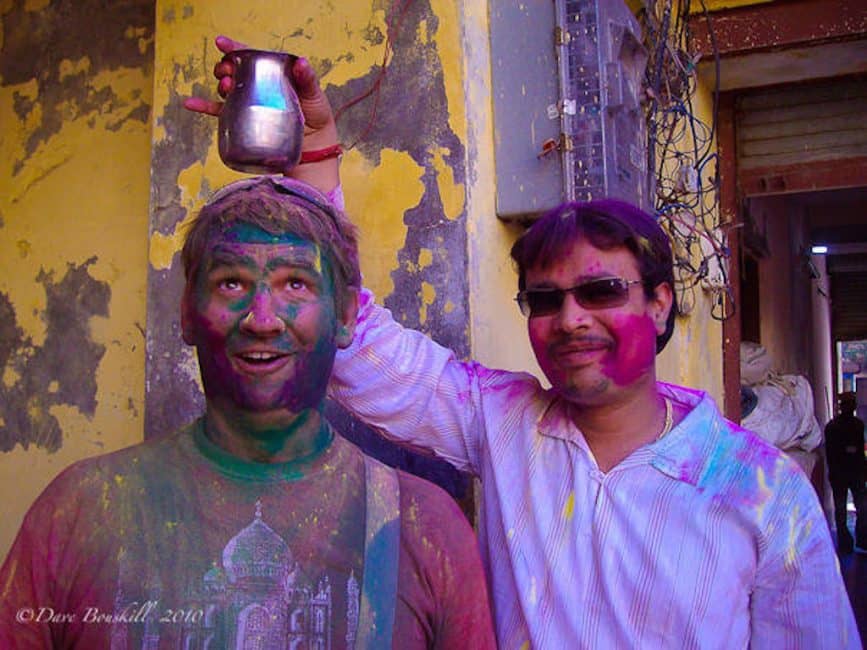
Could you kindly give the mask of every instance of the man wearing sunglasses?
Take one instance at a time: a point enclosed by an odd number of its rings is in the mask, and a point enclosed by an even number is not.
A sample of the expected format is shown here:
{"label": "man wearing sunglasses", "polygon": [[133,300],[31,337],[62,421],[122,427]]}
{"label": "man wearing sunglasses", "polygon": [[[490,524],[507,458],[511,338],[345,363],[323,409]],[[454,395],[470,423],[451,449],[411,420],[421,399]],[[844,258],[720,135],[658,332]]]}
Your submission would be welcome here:
{"label": "man wearing sunglasses", "polygon": [[[501,648],[860,648],[857,631],[824,518],[810,483],[790,459],[752,434],[725,420],[707,393],[656,381],[655,356],[670,338],[674,324],[673,270],[669,239],[652,216],[621,201],[564,204],[545,215],[520,238],[511,251],[519,272],[518,306],[526,316],[531,347],[552,387],[546,388],[531,374],[495,370],[461,360],[422,334],[402,327],[363,290],[353,343],[337,355],[329,395],[393,441],[428,450],[482,481],[480,540],[494,606],[496,633]],[[333,122],[327,102],[309,71],[297,74],[300,94],[308,98],[307,122],[329,126],[312,130],[319,147],[336,144]],[[303,166],[306,179],[338,198],[336,159]],[[218,63],[221,92],[231,91],[231,68]],[[219,105],[191,99],[187,108],[214,113]],[[217,39],[223,52],[238,45],[227,39]]]}
{"label": "man wearing sunglasses", "polygon": [[584,204],[565,204],[542,217],[511,249],[519,271],[518,304],[525,315],[533,351],[552,388],[546,389],[531,375],[494,370],[461,360],[423,335],[403,328],[365,292],[362,296],[355,341],[336,361],[330,395],[394,441],[426,449],[480,478],[482,489],[482,549],[488,570],[499,644],[507,648],[746,648],[857,648],[861,645],[826,523],[812,486],[794,462],[754,435],[725,420],[708,394],[655,380],[655,355],[667,342],[674,326],[671,253],[666,235],[650,215],[619,201],[602,200]]}

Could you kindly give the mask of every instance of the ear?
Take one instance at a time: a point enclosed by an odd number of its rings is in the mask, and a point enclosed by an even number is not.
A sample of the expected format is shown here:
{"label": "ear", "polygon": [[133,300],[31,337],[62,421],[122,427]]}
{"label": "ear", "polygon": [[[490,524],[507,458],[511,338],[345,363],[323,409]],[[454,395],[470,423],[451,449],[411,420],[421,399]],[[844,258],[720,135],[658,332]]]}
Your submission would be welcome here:
{"label": "ear", "polygon": [[666,331],[668,317],[673,305],[673,292],[671,286],[666,281],[656,286],[654,290],[654,296],[648,300],[648,313],[654,322],[658,336],[662,334]]}
{"label": "ear", "polygon": [[358,305],[358,288],[354,287],[348,287],[346,297],[343,302],[342,313],[337,313],[337,331],[335,339],[338,348],[343,349],[347,348],[353,340],[357,317]]}
{"label": "ear", "polygon": [[185,343],[189,345],[194,345],[193,326],[193,307],[191,291],[187,283],[182,296],[181,305],[181,323],[182,337]]}

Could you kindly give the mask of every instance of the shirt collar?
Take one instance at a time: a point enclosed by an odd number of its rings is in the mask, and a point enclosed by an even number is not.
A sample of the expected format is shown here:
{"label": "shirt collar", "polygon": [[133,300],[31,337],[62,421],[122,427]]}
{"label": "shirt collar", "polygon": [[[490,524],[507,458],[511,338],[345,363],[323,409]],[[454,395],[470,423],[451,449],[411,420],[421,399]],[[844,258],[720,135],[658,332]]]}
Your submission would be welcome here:
{"label": "shirt collar", "polygon": [[[666,436],[644,448],[651,465],[659,471],[675,479],[696,485],[704,470],[709,450],[718,438],[718,433],[724,425],[724,421],[712,398],[705,392],[680,386],[657,382],[659,392],[675,402],[688,408],[688,414]],[[583,435],[567,415],[567,403],[552,391],[548,391],[550,399],[539,420],[538,430],[541,435],[574,443],[590,455],[590,450]]]}
{"label": "shirt collar", "polygon": [[335,454],[340,445],[335,444],[336,437],[333,430],[325,420],[324,425],[328,427],[330,439],[326,446],[305,457],[279,463],[263,463],[246,460],[233,455],[216,445],[205,435],[205,420],[202,416],[192,425],[192,438],[196,448],[211,466],[223,475],[248,482],[280,482],[301,480],[320,471],[327,464],[335,462]]}
{"label": "shirt collar", "polygon": [[723,418],[711,397],[706,392],[659,382],[658,386],[661,393],[679,404],[687,406],[690,412],[665,436],[651,445],[653,456],[650,462],[656,469],[671,477],[693,485],[697,485],[706,465],[710,450],[719,438],[719,432],[725,425]]}

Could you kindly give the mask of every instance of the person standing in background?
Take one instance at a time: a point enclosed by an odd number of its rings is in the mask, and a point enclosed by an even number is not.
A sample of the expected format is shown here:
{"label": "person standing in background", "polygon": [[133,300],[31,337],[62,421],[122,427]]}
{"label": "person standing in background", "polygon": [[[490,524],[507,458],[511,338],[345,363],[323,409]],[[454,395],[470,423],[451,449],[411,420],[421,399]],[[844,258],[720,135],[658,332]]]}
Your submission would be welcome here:
{"label": "person standing in background", "polygon": [[[839,395],[839,406],[840,414],[827,423],[824,431],[830,484],[832,489],[838,551],[843,554],[852,552],[856,546],[867,553],[867,493],[865,493],[865,480],[867,480],[867,464],[865,454],[864,422],[854,415],[857,405],[855,392],[844,392]],[[847,502],[850,491],[856,511],[855,538],[853,538],[847,524]]]}

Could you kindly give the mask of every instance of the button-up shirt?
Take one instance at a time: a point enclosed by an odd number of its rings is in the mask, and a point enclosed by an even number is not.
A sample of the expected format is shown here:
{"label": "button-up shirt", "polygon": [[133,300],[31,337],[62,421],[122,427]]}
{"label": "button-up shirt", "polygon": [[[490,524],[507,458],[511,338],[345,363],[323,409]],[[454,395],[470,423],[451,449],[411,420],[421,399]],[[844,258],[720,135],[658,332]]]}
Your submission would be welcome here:
{"label": "button-up shirt", "polygon": [[397,442],[428,450],[480,479],[483,494],[479,532],[493,603],[497,635],[501,648],[825,648],[862,647],[825,519],[811,484],[793,461],[765,441],[725,420],[707,393],[662,383],[657,389],[689,412],[664,438],[639,448],[606,473],[601,472],[585,439],[567,413],[567,403],[530,374],[493,370],[473,362],[464,362],[420,333],[402,327],[364,291],[362,295],[358,327],[352,347],[338,353],[330,392],[334,399]]}

